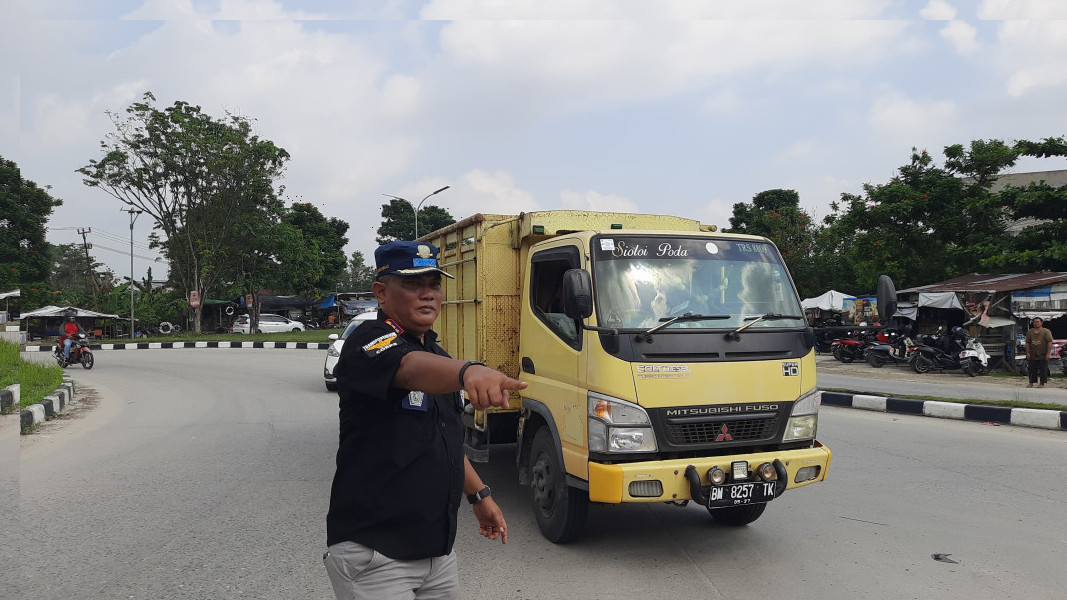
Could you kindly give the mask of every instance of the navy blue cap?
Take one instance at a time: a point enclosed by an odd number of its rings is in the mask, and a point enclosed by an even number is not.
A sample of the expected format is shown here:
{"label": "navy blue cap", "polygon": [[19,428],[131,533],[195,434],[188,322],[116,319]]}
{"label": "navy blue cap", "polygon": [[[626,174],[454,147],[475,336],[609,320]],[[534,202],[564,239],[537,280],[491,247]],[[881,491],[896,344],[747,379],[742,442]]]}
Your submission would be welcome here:
{"label": "navy blue cap", "polygon": [[439,267],[438,261],[439,249],[432,244],[415,241],[395,241],[388,244],[381,246],[375,250],[376,278],[389,274],[408,275],[416,275],[431,272],[437,272],[449,278],[455,278]]}

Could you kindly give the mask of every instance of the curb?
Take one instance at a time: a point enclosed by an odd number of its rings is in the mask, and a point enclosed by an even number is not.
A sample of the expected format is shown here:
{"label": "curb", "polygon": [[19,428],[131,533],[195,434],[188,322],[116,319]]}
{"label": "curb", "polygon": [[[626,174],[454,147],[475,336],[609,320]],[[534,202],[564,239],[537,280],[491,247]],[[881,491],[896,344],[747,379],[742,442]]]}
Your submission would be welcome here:
{"label": "curb", "polygon": [[43,398],[41,402],[32,405],[20,411],[20,427],[24,429],[42,423],[59,412],[63,412],[68,405],[74,401],[75,385],[69,375],[64,375],[62,383],[53,393]]}
{"label": "curb", "polygon": [[823,391],[821,397],[821,404],[875,411],[974,421],[1058,430],[1067,430],[1067,411],[1063,411],[1004,407],[878,396]]}
{"label": "curb", "polygon": [[[92,344],[89,346],[90,350],[119,350],[152,349],[218,348],[247,348],[270,349],[302,349],[325,350],[330,347],[332,343],[294,342],[237,342],[215,341],[199,341],[197,342],[144,342]],[[24,346],[21,351],[28,352],[51,352],[55,346],[49,345],[31,346]]]}
{"label": "curb", "polygon": [[14,405],[14,393],[9,389],[5,388],[0,390],[0,410],[6,411],[9,409],[13,409]]}

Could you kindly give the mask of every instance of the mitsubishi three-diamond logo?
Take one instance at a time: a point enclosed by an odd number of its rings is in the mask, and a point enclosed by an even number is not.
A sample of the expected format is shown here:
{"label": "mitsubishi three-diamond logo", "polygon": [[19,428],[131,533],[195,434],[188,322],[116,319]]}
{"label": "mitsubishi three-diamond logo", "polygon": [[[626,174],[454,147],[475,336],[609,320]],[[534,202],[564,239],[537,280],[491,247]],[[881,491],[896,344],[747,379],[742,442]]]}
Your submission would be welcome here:
{"label": "mitsubishi three-diamond logo", "polygon": [[715,442],[727,441],[733,441],[733,437],[729,432],[727,426],[724,424],[721,428],[720,432],[717,436]]}

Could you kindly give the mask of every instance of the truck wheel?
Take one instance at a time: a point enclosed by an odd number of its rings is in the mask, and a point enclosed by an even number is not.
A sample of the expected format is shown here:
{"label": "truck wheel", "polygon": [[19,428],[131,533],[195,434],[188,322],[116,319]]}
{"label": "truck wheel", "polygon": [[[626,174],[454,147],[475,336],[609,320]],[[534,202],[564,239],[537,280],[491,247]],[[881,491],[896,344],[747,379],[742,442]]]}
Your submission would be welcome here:
{"label": "truck wheel", "polygon": [[548,427],[539,430],[535,435],[531,450],[530,475],[534,513],[540,530],[546,539],[554,543],[565,543],[573,540],[580,536],[584,529],[589,503],[588,492],[567,486],[565,469],[558,462],[556,450]]}
{"label": "truck wheel", "polygon": [[733,526],[743,526],[751,523],[757,520],[765,511],[767,503],[759,503],[739,506],[718,508],[707,508],[713,519],[724,525]]}

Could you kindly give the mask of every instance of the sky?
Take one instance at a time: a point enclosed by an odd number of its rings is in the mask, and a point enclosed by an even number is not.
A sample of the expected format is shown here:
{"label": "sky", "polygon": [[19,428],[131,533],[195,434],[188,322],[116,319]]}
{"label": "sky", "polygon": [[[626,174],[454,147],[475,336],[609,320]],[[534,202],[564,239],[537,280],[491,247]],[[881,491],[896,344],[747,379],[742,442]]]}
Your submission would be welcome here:
{"label": "sky", "polygon": [[[371,258],[385,193],[417,201],[437,188],[451,187],[426,202],[447,209],[457,220],[478,212],[503,214],[564,208],[680,215],[727,228],[732,206],[770,188],[796,189],[804,209],[820,220],[840,196],[889,180],[917,147],[940,158],[943,146],[980,139],[1031,140],[1067,135],[1067,2],[1054,0],[397,0],[0,0],[6,6],[1,31],[0,155],[17,162],[24,175],[64,201],[49,220],[50,243],[82,243],[78,230],[89,228],[94,257],[121,276],[130,274],[130,219],[119,200],[85,185],[76,170],[101,156],[100,142],[115,128],[107,112],[120,113],[150,90],[162,109],[181,99],[220,119],[228,112],[254,119],[255,132],[291,153],[283,181],[287,201],[314,203],[326,215],[350,222],[348,254],[358,249]],[[134,274],[141,279],[150,265],[157,280],[166,264],[147,246],[153,223],[144,215],[134,225]],[[1014,172],[1066,169],[1061,158],[1020,162]]]}

